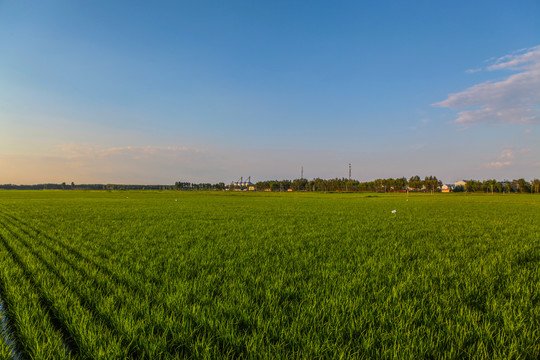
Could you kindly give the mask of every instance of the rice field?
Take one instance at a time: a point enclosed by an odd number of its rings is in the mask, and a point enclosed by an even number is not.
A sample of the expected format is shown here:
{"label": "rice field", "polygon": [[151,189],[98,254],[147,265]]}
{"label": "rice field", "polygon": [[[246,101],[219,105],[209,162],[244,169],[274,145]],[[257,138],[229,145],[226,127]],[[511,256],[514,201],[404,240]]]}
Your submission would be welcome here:
{"label": "rice field", "polygon": [[146,191],[91,192],[87,191],[0,191],[0,306],[1,318],[0,357],[8,359],[351,359],[487,358],[494,359],[540,359],[540,195],[383,194],[257,193]]}

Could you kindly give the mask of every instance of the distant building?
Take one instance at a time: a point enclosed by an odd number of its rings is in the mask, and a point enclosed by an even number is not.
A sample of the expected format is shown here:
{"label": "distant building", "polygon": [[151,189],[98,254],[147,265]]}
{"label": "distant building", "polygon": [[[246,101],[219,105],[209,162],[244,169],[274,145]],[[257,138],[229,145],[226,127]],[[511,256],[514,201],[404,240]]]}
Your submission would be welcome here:
{"label": "distant building", "polygon": [[234,182],[230,184],[234,186],[237,187],[247,187],[255,185],[253,183],[249,181],[250,182]]}
{"label": "distant building", "polygon": [[462,181],[458,181],[454,183],[454,187],[458,186],[462,186],[465,187],[466,185],[466,181],[464,180],[460,180]]}
{"label": "distant building", "polygon": [[443,186],[442,184],[441,191],[444,192],[451,192],[453,189],[454,185],[448,184],[444,184]]}
{"label": "distant building", "polygon": [[245,189],[254,190],[254,184],[250,181],[250,177],[248,177],[247,181],[243,181],[243,178],[240,179],[240,181],[232,182],[231,185],[237,189]]}

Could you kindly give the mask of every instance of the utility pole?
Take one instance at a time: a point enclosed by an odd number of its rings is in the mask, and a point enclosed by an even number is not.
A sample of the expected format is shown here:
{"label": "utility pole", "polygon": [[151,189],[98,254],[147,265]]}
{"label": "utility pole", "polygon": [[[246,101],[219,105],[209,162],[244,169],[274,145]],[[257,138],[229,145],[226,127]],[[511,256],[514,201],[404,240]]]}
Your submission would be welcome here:
{"label": "utility pole", "polygon": [[351,163],[349,163],[349,180],[351,180]]}
{"label": "utility pole", "polygon": [[303,165],[301,168],[301,178],[299,179],[303,179]]}

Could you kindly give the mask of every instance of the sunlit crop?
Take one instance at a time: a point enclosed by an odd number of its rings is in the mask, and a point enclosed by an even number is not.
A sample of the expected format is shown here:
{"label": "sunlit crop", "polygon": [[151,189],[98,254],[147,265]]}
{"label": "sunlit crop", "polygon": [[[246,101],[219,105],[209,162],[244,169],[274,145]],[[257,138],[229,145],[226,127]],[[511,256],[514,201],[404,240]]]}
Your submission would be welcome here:
{"label": "sunlit crop", "polygon": [[540,195],[451,195],[273,193],[173,192],[4,191],[0,193],[0,290],[6,327],[0,342],[0,356],[8,357],[12,348],[23,358],[145,359],[202,358],[333,358],[540,358]]}

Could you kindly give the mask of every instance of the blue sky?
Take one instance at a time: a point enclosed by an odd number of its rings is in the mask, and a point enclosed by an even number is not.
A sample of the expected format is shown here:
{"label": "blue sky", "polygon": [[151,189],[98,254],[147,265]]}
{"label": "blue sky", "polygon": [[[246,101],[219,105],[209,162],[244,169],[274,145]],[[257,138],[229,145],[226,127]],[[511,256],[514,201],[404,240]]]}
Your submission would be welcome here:
{"label": "blue sky", "polygon": [[375,2],[269,1],[132,2],[0,1],[0,183],[74,182],[79,183],[120,183],[229,182],[250,176],[255,180],[299,177],[302,165],[305,177],[346,177],[351,162],[354,178],[361,180],[389,177],[436,175],[447,183],[464,178],[540,178],[540,3],[536,1]]}

